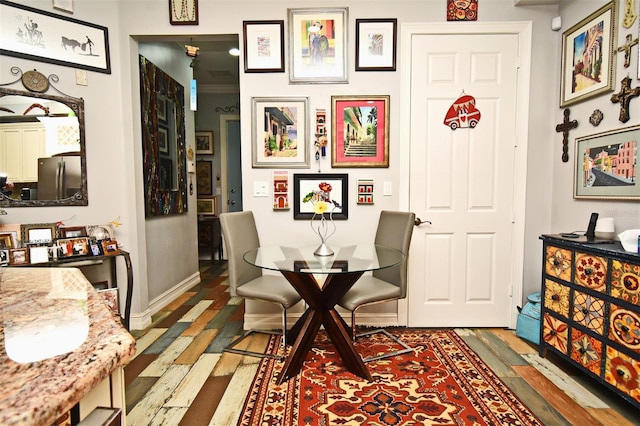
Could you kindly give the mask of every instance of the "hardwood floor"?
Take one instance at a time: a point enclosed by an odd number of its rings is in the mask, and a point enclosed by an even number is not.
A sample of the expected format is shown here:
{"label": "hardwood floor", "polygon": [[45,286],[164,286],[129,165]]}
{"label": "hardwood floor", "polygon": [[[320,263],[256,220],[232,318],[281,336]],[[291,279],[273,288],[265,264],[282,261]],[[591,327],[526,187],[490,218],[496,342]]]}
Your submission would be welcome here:
{"label": "hardwood floor", "polygon": [[[137,340],[137,353],[125,368],[127,411],[127,425],[134,426],[152,425],[227,426],[235,425],[260,359],[225,353],[221,351],[242,329],[244,306],[242,299],[230,297],[226,276],[226,261],[202,261],[200,267],[202,282],[167,306],[154,317],[152,326],[143,332],[132,332]],[[498,329],[459,329],[458,332],[464,339],[538,417],[546,425],[640,425],[640,412],[597,383],[551,355],[544,359],[539,357],[534,346],[516,336],[512,330]],[[252,350],[262,350],[267,340],[267,336],[257,335],[244,341]]]}

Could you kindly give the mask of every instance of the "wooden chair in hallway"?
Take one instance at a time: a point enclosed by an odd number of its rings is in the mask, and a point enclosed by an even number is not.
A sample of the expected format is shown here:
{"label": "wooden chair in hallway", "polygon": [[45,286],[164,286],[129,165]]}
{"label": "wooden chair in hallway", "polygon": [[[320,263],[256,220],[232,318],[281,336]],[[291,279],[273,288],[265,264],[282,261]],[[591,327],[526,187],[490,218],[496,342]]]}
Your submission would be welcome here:
{"label": "wooden chair in hallway", "polygon": [[[251,211],[222,213],[220,216],[221,226],[228,259],[229,282],[231,295],[245,298],[270,302],[280,306],[282,313],[282,344],[286,346],[287,310],[299,302],[301,298],[292,286],[283,276],[263,275],[262,269],[248,264],[242,257],[248,251],[259,247],[260,243],[254,217]],[[236,345],[249,335],[256,332],[271,334],[276,334],[280,332],[257,330],[248,330],[239,338],[230,343],[224,350],[228,352],[259,357],[282,359],[282,356],[249,351],[235,348]]]}
{"label": "wooden chair in hallway", "polygon": [[[378,329],[356,334],[356,312],[362,306],[405,298],[407,291],[407,258],[402,263],[393,267],[374,271],[371,275],[362,276],[337,304],[351,312],[352,337],[354,339],[381,332],[401,345],[403,349],[380,355],[363,359],[366,362],[389,357],[413,351],[408,345],[384,329]],[[409,248],[415,221],[415,214],[408,212],[381,211],[374,244],[394,248],[401,251],[408,257]]]}

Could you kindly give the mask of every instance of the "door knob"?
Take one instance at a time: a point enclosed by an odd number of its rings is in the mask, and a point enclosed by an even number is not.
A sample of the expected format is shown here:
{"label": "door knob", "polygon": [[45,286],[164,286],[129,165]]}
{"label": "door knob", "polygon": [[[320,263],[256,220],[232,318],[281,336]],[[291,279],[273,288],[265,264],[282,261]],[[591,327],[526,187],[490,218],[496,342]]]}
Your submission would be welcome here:
{"label": "door knob", "polygon": [[231,189],[230,192],[234,194],[236,192],[235,189]]}
{"label": "door knob", "polygon": [[235,205],[236,203],[235,199],[234,201],[233,199],[230,203],[231,205]]}
{"label": "door knob", "polygon": [[426,223],[427,224],[431,225],[433,223],[430,221],[423,221],[419,218],[416,218],[415,221],[415,226],[419,226]]}

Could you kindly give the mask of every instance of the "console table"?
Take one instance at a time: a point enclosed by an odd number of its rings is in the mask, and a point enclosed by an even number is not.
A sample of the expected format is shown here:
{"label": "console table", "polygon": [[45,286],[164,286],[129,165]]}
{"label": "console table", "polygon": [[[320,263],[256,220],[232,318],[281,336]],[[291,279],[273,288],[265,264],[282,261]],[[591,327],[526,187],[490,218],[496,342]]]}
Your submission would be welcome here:
{"label": "console table", "polygon": [[552,351],[626,400],[636,407],[640,407],[640,255],[625,251],[619,242],[608,244],[595,244],[571,241],[555,235],[543,235],[542,297],[540,355],[544,357],[547,351]]}
{"label": "console table", "polygon": [[120,249],[118,253],[114,255],[80,256],[76,257],[60,258],[54,261],[33,264],[13,265],[8,267],[57,267],[78,268],[86,266],[100,265],[107,261],[111,261],[111,274],[114,280],[115,287],[120,288],[117,283],[117,264],[116,259],[119,257],[123,259],[127,277],[125,308],[123,313],[120,309],[120,315],[124,326],[128,331],[130,326],[130,317],[133,287],[133,276],[132,265],[130,255],[127,251]]}

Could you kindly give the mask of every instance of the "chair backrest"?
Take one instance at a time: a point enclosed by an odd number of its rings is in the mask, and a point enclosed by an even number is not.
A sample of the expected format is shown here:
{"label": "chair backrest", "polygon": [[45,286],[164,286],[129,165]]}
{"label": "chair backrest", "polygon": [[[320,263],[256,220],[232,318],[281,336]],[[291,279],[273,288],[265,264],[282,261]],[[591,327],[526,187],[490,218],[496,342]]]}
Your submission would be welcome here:
{"label": "chair backrest", "polygon": [[229,276],[230,292],[232,296],[236,296],[236,289],[242,285],[262,275],[262,269],[258,268],[247,263],[243,258],[244,253],[248,251],[260,247],[259,238],[253,214],[250,210],[249,211],[235,212],[221,213],[220,216],[221,227],[227,254]]}
{"label": "chair backrest", "polygon": [[[375,238],[375,244],[394,248],[401,251],[408,256],[412,234],[415,223],[415,214],[411,212],[387,211],[381,211]],[[398,286],[401,288],[402,298],[406,297],[407,279],[407,258],[401,264],[390,268],[374,271],[373,275],[378,278]]]}

